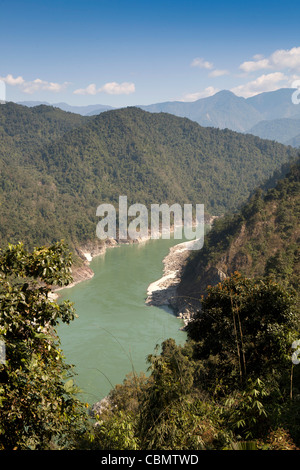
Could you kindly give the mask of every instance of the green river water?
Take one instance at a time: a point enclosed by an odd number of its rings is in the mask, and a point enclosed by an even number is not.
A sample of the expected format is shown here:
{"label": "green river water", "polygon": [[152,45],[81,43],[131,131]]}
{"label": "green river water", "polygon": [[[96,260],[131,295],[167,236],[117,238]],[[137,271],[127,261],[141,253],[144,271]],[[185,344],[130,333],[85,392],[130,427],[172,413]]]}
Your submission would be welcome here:
{"label": "green river water", "polygon": [[170,247],[180,242],[180,240],[160,240],[150,240],[141,244],[125,245],[107,249],[106,253],[93,259],[90,266],[94,273],[94,278],[60,291],[60,300],[67,299],[73,302],[78,316],[70,325],[60,325],[57,330],[61,340],[61,346],[68,364],[75,364],[75,383],[80,387],[82,399],[91,404],[104,398],[113,386],[122,382],[126,375],[134,370],[137,373],[146,372],[149,365],[146,360],[148,355],[155,352],[156,345],[161,345],[162,341],[168,338],[174,338],[177,344],[184,344],[187,334],[181,330],[183,322],[172,314],[170,310],[146,305],[145,301],[149,284],[160,278],[163,273],[163,259],[168,253]]}

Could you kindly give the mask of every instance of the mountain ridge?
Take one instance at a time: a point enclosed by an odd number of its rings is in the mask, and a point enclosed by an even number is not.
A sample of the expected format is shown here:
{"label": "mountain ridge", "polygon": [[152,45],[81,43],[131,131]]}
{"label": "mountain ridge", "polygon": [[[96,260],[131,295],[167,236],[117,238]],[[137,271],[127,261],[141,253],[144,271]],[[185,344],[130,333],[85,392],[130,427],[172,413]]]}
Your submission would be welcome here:
{"label": "mountain ridge", "polygon": [[[163,112],[190,119],[205,127],[227,128],[239,132],[243,132],[274,140],[272,131],[266,132],[266,128],[274,126],[274,121],[281,119],[285,129],[283,133],[279,128],[275,135],[277,142],[298,146],[298,139],[292,140],[300,134],[300,128],[294,129],[294,123],[289,120],[300,120],[300,107],[292,103],[293,88],[283,88],[275,91],[261,93],[252,97],[246,98],[241,97],[228,90],[222,90],[209,97],[202,98],[192,102],[176,101],[169,101],[147,105],[137,105],[133,106],[149,112],[156,113]],[[93,116],[109,110],[122,109],[100,104],[82,106],[72,106],[65,103],[57,103],[51,104],[44,102],[36,102],[36,105],[45,104],[85,116]],[[36,106],[34,101],[17,103],[26,106]],[[287,133],[289,138],[285,138]]]}
{"label": "mountain ridge", "polygon": [[243,132],[249,125],[249,123],[256,123],[260,116],[258,112],[253,107],[248,105],[245,98],[239,97],[227,90],[223,90],[210,97],[203,98],[193,102],[182,102],[178,101],[162,103],[154,105],[144,106],[138,106],[146,111],[153,112],[167,112],[182,117],[186,117],[194,121],[203,126],[211,126],[221,128],[228,128],[232,130]]}
{"label": "mountain ridge", "polygon": [[15,103],[17,104],[29,107],[33,107],[41,105],[45,105],[55,107],[67,112],[71,112],[75,114],[80,114],[84,116],[88,116],[93,115],[99,111],[99,113],[102,112],[115,109],[114,107],[107,105],[98,104],[92,105],[69,105],[68,103],[62,102],[55,103],[51,103],[44,101],[20,101]]}

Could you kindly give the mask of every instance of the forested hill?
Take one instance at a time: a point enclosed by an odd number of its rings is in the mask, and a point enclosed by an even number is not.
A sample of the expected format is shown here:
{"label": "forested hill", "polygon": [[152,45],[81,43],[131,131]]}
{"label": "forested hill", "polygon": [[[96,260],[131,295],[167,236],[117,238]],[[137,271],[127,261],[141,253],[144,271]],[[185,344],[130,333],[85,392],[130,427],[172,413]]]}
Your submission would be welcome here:
{"label": "forested hill", "polygon": [[9,102],[4,105],[0,106],[0,121],[1,143],[0,145],[1,155],[7,153],[8,151],[4,144],[3,139],[24,153],[31,152],[38,147],[47,143],[50,143],[75,127],[81,126],[90,119],[81,115],[63,111],[61,109],[50,106],[41,105],[30,108]]}
{"label": "forested hill", "polygon": [[27,108],[11,103],[0,106],[0,228],[1,244],[23,241],[30,246],[50,243],[63,238],[73,247],[96,238],[96,207],[103,202],[118,202],[119,195],[128,195],[128,205],[137,202],[149,205],[153,203],[204,203],[206,212],[217,215],[236,210],[252,191],[284,163],[296,157],[297,153],[295,149],[249,135],[243,135],[232,131],[204,128],[190,120],[163,113],[153,114],[137,108],[125,108],[106,112],[94,117],[84,117],[42,105],[35,108]]}
{"label": "forested hill", "polygon": [[259,278],[273,276],[279,283],[295,288],[299,295],[300,277],[300,254],[299,250],[300,232],[300,159],[297,164],[293,165],[289,172],[284,178],[280,179],[275,187],[265,192],[257,191],[237,214],[218,219],[210,232],[206,237],[202,250],[192,253],[184,269],[181,282],[178,287],[178,295],[181,300],[181,309],[186,307],[192,311],[198,308],[200,295],[205,294],[208,285],[214,285],[237,271],[246,277]]}

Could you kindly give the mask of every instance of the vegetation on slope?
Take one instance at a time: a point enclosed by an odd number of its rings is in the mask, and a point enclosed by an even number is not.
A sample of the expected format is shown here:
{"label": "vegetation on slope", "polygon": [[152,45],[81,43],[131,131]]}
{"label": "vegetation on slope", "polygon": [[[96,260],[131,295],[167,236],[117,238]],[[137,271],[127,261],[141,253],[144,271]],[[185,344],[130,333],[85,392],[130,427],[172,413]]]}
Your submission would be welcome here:
{"label": "vegetation on slope", "polygon": [[76,397],[77,390],[74,384],[72,370],[65,362],[56,331],[56,325],[60,322],[68,323],[74,319],[75,313],[73,305],[66,301],[59,305],[51,299],[49,285],[66,286],[71,280],[70,270],[72,262],[69,251],[63,244],[59,243],[49,247],[39,247],[29,253],[22,244],[10,245],[0,252],[0,339],[5,352],[0,361],[0,450],[14,450],[27,449],[36,450],[72,448],[83,432],[86,432],[87,418],[84,405]]}
{"label": "vegetation on slope", "polygon": [[[184,303],[184,298],[199,299],[204,292],[207,286],[237,271],[249,277],[262,277],[274,275],[282,284],[290,285],[296,289],[299,289],[299,224],[300,216],[299,212],[300,202],[300,163],[294,165],[286,176],[278,181],[276,187],[264,191],[260,189],[249,200],[236,214],[227,216],[216,221],[212,230],[206,236],[203,249],[192,254],[183,271],[182,281],[178,289],[178,294]],[[187,303],[196,305],[198,301],[188,300]]]}
{"label": "vegetation on slope", "polygon": [[204,203],[206,212],[215,215],[237,209],[253,190],[267,178],[282,164],[296,157],[296,151],[289,147],[226,130],[203,128],[187,119],[165,114],[151,114],[136,108],[129,108],[105,112],[93,118],[78,116],[45,106],[27,108],[9,103],[1,108],[0,131],[1,135],[0,158],[0,210],[1,218],[0,235],[2,244],[23,242],[30,247],[55,242],[64,238],[72,249],[79,245],[96,238],[96,210],[99,204],[107,202],[117,205],[119,195],[128,195],[128,205],[137,202],[149,205],[153,203]]}

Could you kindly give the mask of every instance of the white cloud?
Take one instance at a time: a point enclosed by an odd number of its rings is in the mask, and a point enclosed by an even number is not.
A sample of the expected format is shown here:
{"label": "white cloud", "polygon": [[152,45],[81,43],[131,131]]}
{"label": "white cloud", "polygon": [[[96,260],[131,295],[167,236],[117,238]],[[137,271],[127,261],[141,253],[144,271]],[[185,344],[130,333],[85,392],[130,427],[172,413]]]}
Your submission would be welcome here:
{"label": "white cloud", "polygon": [[296,88],[299,86],[297,86],[293,83],[300,80],[300,75],[294,74],[289,77],[289,81],[288,86],[292,88]]}
{"label": "white cloud", "polygon": [[300,47],[295,47],[289,50],[278,50],[273,53],[270,58],[270,60],[274,67],[282,69],[286,68],[300,71]]}
{"label": "white cloud", "polygon": [[[0,80],[6,84],[12,86],[18,86],[23,93],[30,94],[41,91],[47,91],[57,93],[66,89],[70,84],[70,82],[59,83],[51,82],[37,78],[31,81],[26,81],[22,76],[14,77],[10,73],[5,77],[0,77]],[[114,82],[108,82],[98,89],[94,83],[89,85],[83,89],[78,89],[73,92],[74,94],[83,95],[95,95],[102,92],[113,95],[127,94],[127,95],[135,92],[135,84],[127,82],[120,83]]]}
{"label": "white cloud", "polygon": [[21,76],[14,78],[10,73],[5,77],[0,77],[0,79],[8,85],[13,86],[19,86],[21,90],[25,93],[29,94],[33,94],[34,92],[43,90],[53,92],[59,92],[65,89],[69,85],[68,81],[61,84],[53,82],[49,82],[38,78],[32,81],[27,81]]}
{"label": "white cloud", "polygon": [[135,92],[135,87],[134,83],[122,82],[124,83],[119,84],[115,82],[109,82],[111,83],[107,83],[101,87],[99,91],[104,92],[110,94],[118,94],[116,95],[123,94],[130,94]]}
{"label": "white cloud", "polygon": [[127,95],[135,92],[135,84],[127,82],[120,83],[114,82],[108,82],[101,87],[97,89],[95,84],[89,84],[86,88],[82,89],[78,89],[73,92],[74,94],[87,95],[94,95],[103,92],[109,94],[116,95],[125,94]]}
{"label": "white cloud", "polygon": [[211,77],[217,77],[227,75],[230,73],[226,70],[222,70],[216,69],[212,71],[209,75]]}
{"label": "white cloud", "polygon": [[5,77],[0,77],[1,80],[7,84],[12,86],[21,85],[26,81],[20,76],[15,78],[10,74],[9,74]]}
{"label": "white cloud", "polygon": [[251,61],[247,61],[243,63],[240,65],[240,69],[247,73],[256,71],[264,69],[270,68],[271,66],[269,62],[269,59],[258,59],[260,60]]}
{"label": "white cloud", "polygon": [[213,77],[213,78],[222,76],[227,75],[229,74],[228,70],[220,69],[214,69],[214,64],[205,60],[202,58],[196,58],[192,61],[191,65],[192,67],[196,67],[208,70],[210,70],[209,77]]}
{"label": "white cloud", "polygon": [[97,92],[96,85],[94,84],[90,84],[84,89],[77,89],[73,92],[74,94],[83,95],[95,95]]}
{"label": "white cloud", "polygon": [[211,86],[207,87],[205,90],[198,92],[192,93],[188,93],[184,94],[182,98],[177,101],[189,102],[192,102],[197,100],[203,98],[211,96],[215,94],[220,90]]}
{"label": "white cloud", "polygon": [[296,71],[300,71],[300,47],[294,47],[288,50],[279,49],[272,53],[269,58],[265,58],[258,54],[253,57],[254,60],[244,62],[240,65],[240,69],[247,73],[255,72],[256,71],[265,69],[282,70],[287,69]]}
{"label": "white cloud", "polygon": [[276,72],[268,74],[264,74],[254,80],[242,85],[233,88],[230,90],[238,96],[242,96],[246,98],[253,96],[260,93],[271,91],[278,89],[278,87],[288,87],[289,77],[281,72]]}
{"label": "white cloud", "polygon": [[51,82],[49,82],[38,78],[34,80],[29,82],[24,82],[22,88],[23,93],[32,94],[39,91],[48,91],[57,93],[63,91],[69,84],[67,81],[62,84]]}
{"label": "white cloud", "polygon": [[197,67],[207,69],[211,69],[213,68],[213,64],[210,62],[206,61],[202,58],[196,58],[192,61],[191,66],[193,67]]}

